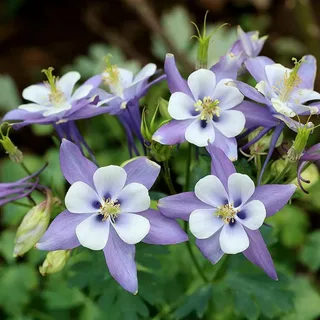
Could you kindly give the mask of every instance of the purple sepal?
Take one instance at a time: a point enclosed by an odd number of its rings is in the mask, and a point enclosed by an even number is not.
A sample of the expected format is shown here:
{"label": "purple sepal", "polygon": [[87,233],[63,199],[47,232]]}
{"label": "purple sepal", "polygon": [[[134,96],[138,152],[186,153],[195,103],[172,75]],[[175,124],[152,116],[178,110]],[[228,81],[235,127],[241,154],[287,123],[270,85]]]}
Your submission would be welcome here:
{"label": "purple sepal", "polygon": [[237,77],[238,67],[237,60],[238,62],[237,56],[236,56],[232,53],[227,53],[226,55],[220,58],[219,62],[214,65],[210,70],[214,72],[216,76],[216,82],[218,83],[220,80],[225,79],[234,79],[234,81]]}
{"label": "purple sepal", "polygon": [[273,261],[266,245],[259,230],[255,230],[255,231],[245,228],[247,234],[249,238],[250,242],[249,248],[243,252],[244,256],[251,262],[259,267],[264,270],[267,275],[274,280],[278,280],[277,274],[274,266]]}
{"label": "purple sepal", "polygon": [[236,86],[243,95],[248,98],[259,103],[263,104],[267,104],[268,101],[267,100],[258,90],[243,82],[234,80],[234,82]]}
{"label": "purple sepal", "polygon": [[126,290],[134,294],[138,293],[138,288],[137,271],[135,261],[135,245],[130,245],[121,240],[117,234],[113,227],[110,227],[109,236],[107,244],[105,248],[103,249],[107,265],[109,269],[111,276]]}
{"label": "purple sepal", "polygon": [[158,164],[150,160],[146,157],[140,157],[129,162],[123,167],[127,173],[127,177],[126,184],[129,184],[135,182],[143,184],[147,189],[150,189],[156,180],[160,172],[161,168]]}
{"label": "purple sepal", "polygon": [[187,241],[188,237],[186,233],[182,230],[178,222],[173,219],[163,216],[158,210],[149,209],[145,211],[138,214],[148,219],[150,223],[150,230],[147,236],[142,241],[149,244],[162,245],[166,245],[175,244]]}
{"label": "purple sepal", "polygon": [[269,58],[264,56],[258,56],[260,57],[251,58],[246,60],[245,63],[246,68],[256,81],[259,82],[263,80],[268,82],[267,77],[265,71],[265,66],[273,64],[275,64],[275,62]]}
{"label": "purple sepal", "polygon": [[167,78],[168,85],[169,89],[172,94],[176,92],[183,92],[191,97],[192,95],[186,80],[182,77],[176,65],[174,55],[169,53],[170,54],[167,54],[165,59],[164,68]]}
{"label": "purple sepal", "polygon": [[222,183],[227,191],[228,191],[228,179],[230,175],[236,172],[235,168],[233,164],[225,154],[222,150],[210,144],[207,148],[207,152],[208,151],[211,157],[211,174],[214,175],[219,178]]}
{"label": "purple sepal", "polygon": [[206,204],[201,201],[196,197],[194,192],[185,192],[179,194],[166,197],[160,199],[158,203],[158,207],[161,213],[166,216],[170,218],[176,218],[188,221],[190,216],[191,212],[197,209],[211,209],[212,207]]}
{"label": "purple sepal", "polygon": [[273,128],[270,128],[266,127],[268,128],[263,128],[253,139],[248,142],[243,146],[241,148],[242,150],[246,150],[247,149],[251,146],[257,142],[271,130]]}
{"label": "purple sepal", "polygon": [[67,210],[65,210],[56,217],[52,222],[46,232],[36,245],[36,248],[40,250],[48,250],[48,251],[72,249],[81,245],[79,242],[76,235],[76,228],[80,223],[92,214],[77,214],[71,213]]}
{"label": "purple sepal", "polygon": [[89,160],[83,156],[78,146],[71,142],[65,139],[63,139],[60,149],[60,163],[62,172],[68,182],[71,184],[75,183],[77,181],[81,181],[85,183],[94,188],[93,177],[94,172],[97,170],[97,166]]}
{"label": "purple sepal", "polygon": [[297,86],[297,88],[313,90],[317,69],[316,58],[311,55],[307,55],[302,58],[304,60],[303,61],[298,71],[298,76],[300,77],[301,81]]}
{"label": "purple sepal", "polygon": [[253,200],[257,200],[261,201],[264,205],[266,209],[266,213],[267,217],[274,215],[277,212],[286,205],[296,190],[296,186],[293,184],[282,185],[276,184],[272,184],[266,185],[256,187],[255,191],[251,198],[247,201],[249,202]]}

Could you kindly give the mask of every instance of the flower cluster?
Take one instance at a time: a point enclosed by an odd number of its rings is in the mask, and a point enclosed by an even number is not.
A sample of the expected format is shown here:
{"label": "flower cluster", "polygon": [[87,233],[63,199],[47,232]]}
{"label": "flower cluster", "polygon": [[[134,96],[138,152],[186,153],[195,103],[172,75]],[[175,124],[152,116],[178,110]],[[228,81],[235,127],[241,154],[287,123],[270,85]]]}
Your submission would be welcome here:
{"label": "flower cluster", "polygon": [[[48,79],[43,83],[30,86],[23,91],[22,96],[29,102],[6,114],[3,121],[20,121],[11,125],[17,129],[30,124],[53,125],[61,141],[60,152],[61,171],[70,186],[64,198],[65,209],[53,220],[45,233],[37,233],[36,249],[51,251],[40,270],[44,274],[61,270],[69,257],[72,249],[80,246],[97,251],[102,250],[111,275],[123,288],[133,293],[138,293],[137,268],[135,262],[135,245],[141,242],[156,245],[170,245],[188,241],[188,227],[183,231],[176,219],[187,221],[191,233],[196,239],[196,244],[204,257],[215,265],[225,254],[243,253],[248,260],[262,269],[273,279],[277,279],[277,274],[267,247],[259,230],[268,218],[285,206],[297,188],[292,182],[291,169],[296,166],[299,186],[304,180],[301,175],[308,162],[320,160],[319,144],[307,149],[308,138],[316,128],[311,122],[312,116],[319,113],[320,94],[313,90],[316,71],[315,57],[309,55],[296,60],[292,69],[287,68],[266,57],[258,56],[266,39],[255,32],[245,33],[239,26],[238,31],[239,38],[225,55],[214,65],[209,68],[200,68],[191,73],[186,80],[180,74],[173,54],[166,54],[163,76],[151,62],[134,76],[131,71],[112,65],[108,56],[105,70],[89,79],[74,90],[81,75],[77,72],[70,72],[59,78],[53,75],[53,67],[43,71]],[[104,113],[117,116],[125,129],[131,159],[122,166],[110,165],[98,168],[92,151],[77,129],[75,120],[87,119]],[[211,160],[211,173],[197,181],[192,192],[187,180],[184,189],[188,192],[176,193],[171,180],[169,162],[171,154],[165,146],[179,145],[185,142],[196,147],[197,157],[204,155]],[[165,78],[171,93],[166,112],[170,116],[156,125],[156,113],[152,121],[152,131],[144,129],[147,120],[141,117],[140,100],[147,92],[149,88]],[[29,195],[38,183],[37,173],[13,183],[0,184],[0,205]],[[139,154],[137,140],[143,147],[153,145],[151,156],[158,162],[163,162],[164,179],[172,193],[158,200],[158,210],[150,208],[151,201],[149,191],[159,176],[161,166],[146,156],[132,158],[133,153]],[[282,147],[285,166],[278,176],[263,175],[276,147],[281,147],[283,141],[278,139],[286,125],[297,134],[290,148]],[[255,157],[257,186],[249,175],[237,172],[233,162],[249,147],[252,152],[249,158]],[[248,73],[257,81],[256,87],[252,87],[238,78]],[[22,229],[18,236],[22,239],[38,226],[28,226],[29,230]],[[88,150],[93,162],[85,157],[83,147]],[[38,206],[30,212],[39,218]],[[46,224],[51,215],[46,211]],[[262,167],[260,158],[266,155]],[[29,242],[24,248],[34,245]],[[308,116],[304,123],[302,116]],[[190,164],[187,170],[190,175]]]}

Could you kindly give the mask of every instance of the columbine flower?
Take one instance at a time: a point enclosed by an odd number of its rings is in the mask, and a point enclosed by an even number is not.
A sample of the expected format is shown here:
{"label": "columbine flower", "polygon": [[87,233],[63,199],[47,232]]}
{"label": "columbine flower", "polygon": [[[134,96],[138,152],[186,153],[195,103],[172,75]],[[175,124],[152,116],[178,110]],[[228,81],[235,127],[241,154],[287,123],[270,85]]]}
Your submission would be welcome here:
{"label": "columbine flower", "polygon": [[135,248],[134,244],[142,241],[153,244],[170,244],[182,242],[187,240],[186,234],[182,231],[177,222],[163,216],[158,212],[149,208],[150,202],[148,192],[159,174],[160,166],[144,157],[140,157],[126,164],[123,168],[116,166],[110,166],[98,168],[90,161],[84,158],[77,146],[68,141],[64,140],[61,146],[60,158],[62,171],[65,177],[71,185],[65,199],[67,209],[59,215],[52,223],[46,233],[36,246],[39,250],[62,250],[71,249],[81,245],[93,250],[103,250],[110,273],[125,289],[133,293],[137,293],[137,273],[134,260]]}
{"label": "columbine flower", "polygon": [[160,128],[153,136],[153,139],[163,144],[170,144],[183,142],[185,140],[200,147],[207,146],[211,143],[218,146],[227,145],[236,145],[235,138],[243,129],[245,124],[245,117],[241,111],[232,109],[241,103],[244,97],[236,87],[227,85],[232,80],[228,78],[222,78],[213,71],[204,69],[200,69],[192,73],[189,77],[187,83],[183,82],[181,78],[179,79],[176,75],[170,79],[170,68],[174,62],[167,61],[173,59],[173,56],[167,55],[165,70],[168,76],[168,83],[172,94],[169,101],[168,111],[174,120]]}
{"label": "columbine flower", "polygon": [[264,44],[268,37],[269,36],[264,36],[259,39],[259,32],[257,31],[249,32],[245,33],[239,25],[237,28],[238,39],[231,48],[230,52],[237,56],[238,64],[238,68],[242,69],[243,62],[249,58],[257,57],[260,53]]}
{"label": "columbine flower", "polygon": [[271,258],[259,230],[265,218],[274,214],[286,204],[296,189],[295,185],[266,185],[255,188],[253,181],[247,176],[236,172],[232,163],[219,148],[212,147],[212,174],[202,179],[196,184],[195,192],[188,192],[160,199],[158,206],[161,212],[168,217],[189,220],[190,229],[197,239],[196,244],[205,257],[213,263],[217,263],[225,253],[234,254],[241,252],[253,263],[262,268],[272,279],[278,279]]}
{"label": "columbine flower", "polygon": [[297,178],[298,183],[301,189],[306,193],[308,193],[308,192],[303,186],[301,182],[302,181],[306,183],[310,183],[310,181],[303,178],[301,175],[304,169],[308,162],[312,162],[319,161],[320,159],[320,143],[319,143],[307,149],[304,153],[300,158],[298,163]]}
{"label": "columbine flower", "polygon": [[10,202],[18,200],[28,196],[30,194],[37,188],[38,184],[38,180],[37,176],[43,171],[45,167],[42,168],[42,169],[35,173],[31,175],[14,182],[6,183],[0,183],[0,206],[1,206]]}

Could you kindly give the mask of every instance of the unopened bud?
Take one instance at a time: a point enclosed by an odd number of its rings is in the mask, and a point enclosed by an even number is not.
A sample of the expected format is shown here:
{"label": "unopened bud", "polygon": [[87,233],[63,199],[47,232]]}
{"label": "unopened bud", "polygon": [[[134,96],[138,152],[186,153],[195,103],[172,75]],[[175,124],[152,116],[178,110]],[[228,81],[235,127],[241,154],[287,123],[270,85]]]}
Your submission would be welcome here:
{"label": "unopened bud", "polygon": [[171,157],[171,153],[172,147],[173,146],[163,145],[155,141],[151,141],[150,149],[150,153],[154,158],[157,162],[167,161]]}
{"label": "unopened bud", "polygon": [[1,134],[0,142],[12,161],[17,163],[21,163],[23,159],[23,155],[21,151],[19,150],[17,146],[14,145],[12,141],[9,137],[10,125],[9,126],[5,135],[2,132],[2,126],[7,124],[8,123],[3,123],[0,127],[0,136]]}
{"label": "unopened bud", "polygon": [[43,263],[39,268],[39,272],[40,272],[43,277],[47,274],[51,274],[56,273],[62,270],[67,262],[70,256],[71,250],[58,250],[56,251],[51,251],[47,254],[46,258]]}
{"label": "unopened bud", "polygon": [[270,172],[271,170],[272,175],[276,177],[282,173],[286,166],[286,160],[281,158],[272,163]]}
{"label": "unopened bud", "polygon": [[48,226],[50,220],[50,216],[52,205],[52,197],[51,192],[48,191],[46,200],[35,206],[25,215],[18,229],[16,234],[14,250],[13,255],[14,257],[21,256],[32,248],[38,242],[45,232]]}

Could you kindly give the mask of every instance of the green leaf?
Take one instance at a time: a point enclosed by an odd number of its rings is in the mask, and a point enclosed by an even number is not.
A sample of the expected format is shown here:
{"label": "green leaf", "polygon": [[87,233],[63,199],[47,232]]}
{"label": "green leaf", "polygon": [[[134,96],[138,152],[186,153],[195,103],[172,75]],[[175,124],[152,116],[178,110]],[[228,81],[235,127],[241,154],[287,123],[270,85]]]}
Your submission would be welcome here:
{"label": "green leaf", "polygon": [[267,223],[270,223],[274,228],[274,233],[279,234],[280,240],[284,246],[291,248],[297,247],[303,243],[305,239],[308,226],[309,222],[308,217],[302,209],[293,205],[287,205],[272,217],[268,218]]}
{"label": "green leaf", "polygon": [[310,234],[309,233],[306,243],[302,249],[301,253],[300,254],[300,260],[306,265],[313,271],[317,271],[320,267],[320,231],[316,231]]}

